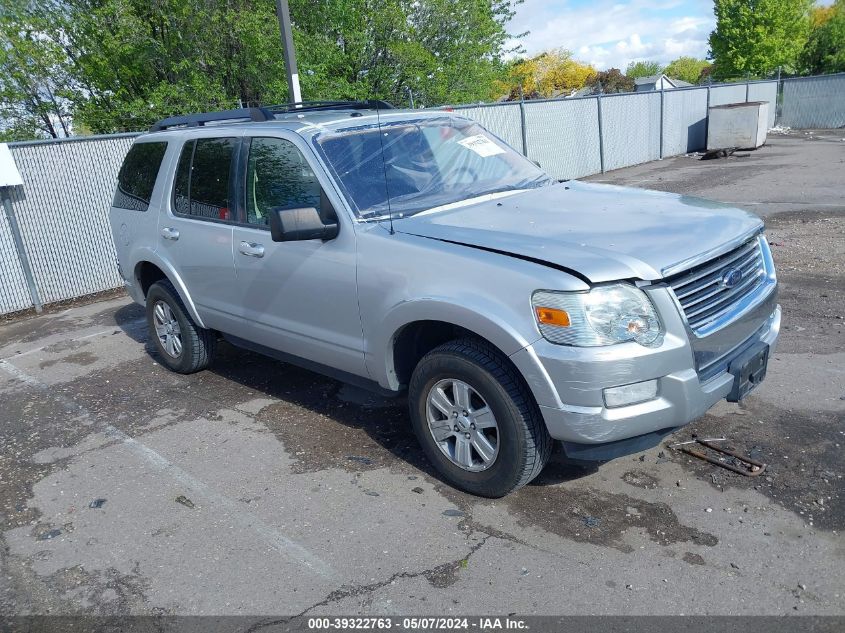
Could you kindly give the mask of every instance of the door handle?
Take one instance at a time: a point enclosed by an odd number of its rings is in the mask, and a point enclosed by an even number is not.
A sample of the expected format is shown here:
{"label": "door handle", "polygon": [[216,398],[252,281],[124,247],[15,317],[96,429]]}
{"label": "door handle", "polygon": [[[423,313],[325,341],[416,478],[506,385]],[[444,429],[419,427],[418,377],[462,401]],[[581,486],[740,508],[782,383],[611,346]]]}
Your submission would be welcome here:
{"label": "door handle", "polygon": [[163,238],[166,239],[175,241],[179,239],[179,231],[176,229],[168,227],[165,227],[161,229],[160,233]]}
{"label": "door handle", "polygon": [[241,241],[239,251],[241,254],[252,257],[260,258],[264,256],[265,247],[261,244],[253,242]]}

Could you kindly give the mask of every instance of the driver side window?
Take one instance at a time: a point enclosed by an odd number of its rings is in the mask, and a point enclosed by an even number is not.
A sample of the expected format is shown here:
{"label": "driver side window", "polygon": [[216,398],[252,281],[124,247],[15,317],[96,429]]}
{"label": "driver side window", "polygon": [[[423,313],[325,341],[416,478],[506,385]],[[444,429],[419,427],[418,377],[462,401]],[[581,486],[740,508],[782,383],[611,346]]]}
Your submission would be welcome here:
{"label": "driver side window", "polygon": [[251,140],[246,173],[246,196],[247,222],[252,225],[267,226],[269,211],[274,208],[297,208],[314,207],[322,216],[321,201],[321,188],[316,176],[300,150],[291,142],[285,139],[256,137]]}

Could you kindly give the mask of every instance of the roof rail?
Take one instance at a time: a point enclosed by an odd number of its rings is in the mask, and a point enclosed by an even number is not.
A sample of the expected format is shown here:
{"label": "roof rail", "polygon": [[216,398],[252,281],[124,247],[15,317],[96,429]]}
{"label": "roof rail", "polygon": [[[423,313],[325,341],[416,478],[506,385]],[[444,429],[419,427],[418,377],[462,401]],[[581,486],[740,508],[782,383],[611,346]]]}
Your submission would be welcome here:
{"label": "roof rail", "polygon": [[341,100],[335,101],[307,101],[276,105],[264,106],[263,109],[273,114],[295,112],[322,110],[367,109],[393,109],[394,105],[382,100],[371,99],[362,101],[345,101]]}
{"label": "roof rail", "polygon": [[199,113],[169,117],[158,121],[150,127],[149,132],[155,132],[178,126],[193,127],[202,126],[209,122],[221,122],[225,121],[236,122],[244,119],[256,122],[266,121],[274,118],[273,113],[266,109],[253,107],[206,113]]}

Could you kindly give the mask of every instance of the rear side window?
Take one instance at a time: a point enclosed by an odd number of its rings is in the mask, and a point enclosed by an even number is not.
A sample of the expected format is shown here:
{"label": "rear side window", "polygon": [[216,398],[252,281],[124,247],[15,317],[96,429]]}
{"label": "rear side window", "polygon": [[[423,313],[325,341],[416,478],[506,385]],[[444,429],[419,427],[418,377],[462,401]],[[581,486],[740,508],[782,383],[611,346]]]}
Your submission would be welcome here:
{"label": "rear side window", "polygon": [[174,188],[174,211],[181,214],[208,219],[230,221],[234,219],[233,211],[230,206],[231,198],[230,186],[232,165],[238,140],[234,138],[208,138],[187,142],[183,147],[178,164]]}
{"label": "rear side window", "polygon": [[166,142],[135,143],[129,150],[118,175],[118,183],[113,202],[113,207],[141,211],[147,211],[157,177],[167,146]]}

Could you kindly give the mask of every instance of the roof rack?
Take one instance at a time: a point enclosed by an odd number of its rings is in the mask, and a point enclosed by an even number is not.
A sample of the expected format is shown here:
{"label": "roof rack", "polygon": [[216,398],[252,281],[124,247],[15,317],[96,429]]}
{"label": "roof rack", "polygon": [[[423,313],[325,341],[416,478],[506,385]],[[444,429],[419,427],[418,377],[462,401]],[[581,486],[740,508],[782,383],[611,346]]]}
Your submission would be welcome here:
{"label": "roof rack", "polygon": [[149,132],[160,131],[175,127],[198,127],[210,122],[237,122],[245,120],[256,122],[273,120],[277,114],[296,112],[327,110],[370,109],[393,109],[393,105],[384,101],[375,99],[362,101],[308,101],[286,104],[236,109],[213,112],[175,116],[160,120],[150,127]]}
{"label": "roof rack", "polygon": [[273,114],[308,111],[322,110],[365,109],[393,109],[394,105],[382,100],[371,99],[362,101],[306,101],[294,103],[266,106],[262,108]]}
{"label": "roof rack", "polygon": [[234,122],[242,120],[247,120],[257,122],[271,120],[275,117],[272,112],[265,108],[259,108],[253,107],[206,113],[200,113],[170,117],[157,122],[150,127],[149,131],[154,132],[180,126],[191,127],[202,126],[210,122],[220,122],[227,121]]}

